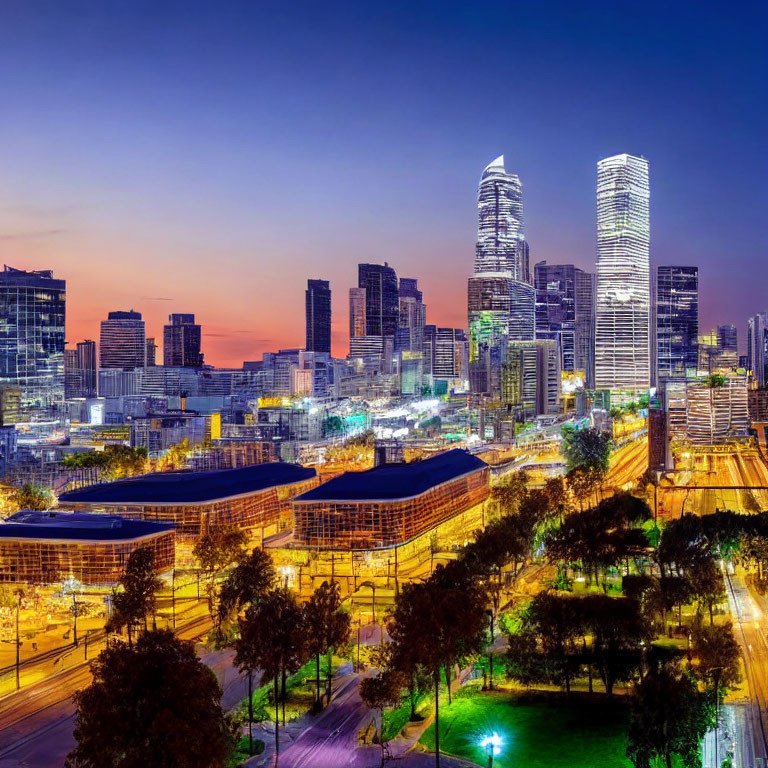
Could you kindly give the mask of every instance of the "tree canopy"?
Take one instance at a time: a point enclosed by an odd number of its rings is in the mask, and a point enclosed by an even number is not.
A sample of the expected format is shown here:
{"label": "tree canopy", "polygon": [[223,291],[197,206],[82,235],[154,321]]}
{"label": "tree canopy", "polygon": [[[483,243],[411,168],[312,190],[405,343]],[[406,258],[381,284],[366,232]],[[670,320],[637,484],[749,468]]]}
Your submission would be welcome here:
{"label": "tree canopy", "polygon": [[166,629],[143,633],[133,648],[120,641],[111,645],[92,663],[93,683],[73,696],[77,709],[74,733],[77,744],[65,761],[68,768],[223,768],[233,746],[233,731],[220,706],[221,690],[212,671],[197,658],[192,642],[180,640]]}

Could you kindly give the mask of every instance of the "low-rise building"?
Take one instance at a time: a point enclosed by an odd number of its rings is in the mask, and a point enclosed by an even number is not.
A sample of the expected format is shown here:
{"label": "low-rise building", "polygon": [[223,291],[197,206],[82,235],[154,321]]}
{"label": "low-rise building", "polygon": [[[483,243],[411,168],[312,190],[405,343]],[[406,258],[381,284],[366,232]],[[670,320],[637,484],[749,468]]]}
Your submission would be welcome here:
{"label": "low-rise building", "polygon": [[44,512],[25,510],[0,523],[0,582],[42,584],[57,583],[68,577],[73,577],[85,585],[103,585],[116,583],[124,571],[131,553],[141,547],[151,548],[154,553],[155,570],[160,574],[174,568],[174,529],[172,525],[151,521],[125,519],[117,516],[92,514],[58,510]]}
{"label": "low-rise building", "polygon": [[61,503],[76,510],[116,515],[132,519],[172,523],[176,526],[177,559],[182,565],[191,563],[191,549],[202,534],[210,528],[232,526],[245,530],[252,538],[263,538],[289,528],[291,520],[290,500],[314,487],[318,482],[315,470],[288,463],[274,462],[235,469],[206,472],[175,472],[155,473],[110,483],[87,487],[63,494],[60,498]]}

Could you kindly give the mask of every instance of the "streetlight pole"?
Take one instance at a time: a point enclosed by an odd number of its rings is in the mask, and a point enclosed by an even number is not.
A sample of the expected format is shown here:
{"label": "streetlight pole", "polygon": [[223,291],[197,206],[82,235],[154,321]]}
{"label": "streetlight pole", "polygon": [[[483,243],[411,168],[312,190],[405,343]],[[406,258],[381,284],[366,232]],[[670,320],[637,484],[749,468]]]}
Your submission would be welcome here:
{"label": "streetlight pole", "polygon": [[20,589],[17,593],[16,618],[15,624],[16,636],[16,690],[20,690],[20,639],[19,622],[22,594]]}

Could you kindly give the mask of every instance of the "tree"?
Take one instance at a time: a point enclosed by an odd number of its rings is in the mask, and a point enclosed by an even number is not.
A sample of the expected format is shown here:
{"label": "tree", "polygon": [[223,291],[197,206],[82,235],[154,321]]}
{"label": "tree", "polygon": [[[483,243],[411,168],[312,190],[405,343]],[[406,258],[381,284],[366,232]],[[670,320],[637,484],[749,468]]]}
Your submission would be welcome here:
{"label": "tree", "polygon": [[692,666],[696,675],[704,684],[714,702],[715,710],[715,728],[718,728],[719,707],[726,691],[738,684],[741,678],[739,663],[740,649],[733,635],[732,626],[730,622],[719,626],[701,626],[693,631],[693,659]]}
{"label": "tree", "polygon": [[529,480],[528,475],[523,471],[513,473],[503,481],[492,487],[491,492],[491,503],[496,512],[496,517],[501,517],[516,513],[522,500],[526,495],[528,491],[528,484]]}
{"label": "tree", "polygon": [[218,619],[218,614],[215,608],[216,599],[215,588],[215,578],[217,573],[237,562],[242,558],[248,535],[242,530],[234,527],[221,527],[212,528],[200,537],[193,549],[193,556],[199,561],[201,569],[207,574],[209,580],[207,588],[209,611],[213,619]]}
{"label": "tree", "polygon": [[682,576],[692,569],[712,559],[711,543],[704,530],[704,524],[698,515],[686,514],[677,519],[670,521],[664,528],[657,550],[656,555],[662,575],[673,575]]}
{"label": "tree", "polygon": [[600,430],[592,428],[584,429],[575,429],[571,427],[564,427],[562,431],[563,441],[561,450],[566,460],[566,467],[568,471],[578,467],[588,470],[595,470],[602,478],[608,472],[612,447],[612,442],[610,436]]}
{"label": "tree", "polygon": [[712,712],[705,696],[698,691],[696,685],[689,677],[671,669],[665,669],[647,674],[635,687],[632,699],[632,709],[627,754],[635,768],[650,768],[657,757],[664,759],[667,768],[672,768],[672,757],[676,754],[680,756],[685,768],[701,768],[700,747],[701,740],[712,725]]}
{"label": "tree", "polygon": [[457,560],[444,566],[440,565],[426,582],[406,584],[396,598],[390,634],[395,645],[394,658],[403,650],[404,657],[423,666],[431,672],[435,693],[435,761],[439,768],[439,694],[441,669],[445,669],[450,701],[450,666],[459,660],[482,650],[486,628],[485,595],[481,586],[473,576],[465,561]]}
{"label": "tree", "polygon": [[584,505],[587,500],[593,494],[600,483],[600,477],[598,473],[591,469],[587,469],[582,467],[575,467],[566,474],[566,478],[568,486],[579,504],[579,508],[583,511]]}
{"label": "tree", "polygon": [[[321,708],[320,681],[320,658],[323,653],[330,653],[332,649],[345,645],[349,638],[351,621],[349,613],[341,609],[341,593],[340,586],[337,581],[330,582],[324,581],[313,593],[309,600],[304,606],[304,617],[308,640],[308,653],[315,656],[316,664],[316,707]],[[331,678],[331,666],[329,662],[327,672],[326,695],[330,704]]]}
{"label": "tree", "polygon": [[650,510],[645,502],[628,494],[617,494],[600,502],[596,507],[568,516],[560,527],[549,534],[546,539],[547,558],[554,563],[581,563],[591,582],[593,576],[599,581],[600,572],[627,559],[646,555],[648,542],[644,532],[639,526],[651,517]]}
{"label": "tree", "polygon": [[[526,682],[548,682],[565,686],[566,694],[570,694],[570,683],[578,663],[575,639],[583,633],[583,598],[543,591],[538,593],[522,616],[522,635],[528,634],[535,640],[532,647],[530,639],[511,643],[508,655],[514,666],[525,671]],[[521,652],[540,657],[533,665],[518,657]]]}
{"label": "tree", "polygon": [[39,511],[44,511],[50,509],[55,502],[55,497],[51,489],[38,485],[28,483],[18,487],[13,488],[10,495],[10,503],[18,510],[22,510],[27,509]]}
{"label": "tree", "polygon": [[378,709],[380,713],[380,724],[378,730],[377,739],[381,749],[381,767],[384,767],[384,737],[383,722],[384,708],[398,705],[400,701],[400,692],[403,686],[402,676],[395,671],[386,670],[374,677],[364,678],[360,684],[360,695],[363,702],[369,709]]}
{"label": "tree", "polygon": [[125,571],[119,581],[122,591],[113,590],[112,602],[113,610],[106,627],[108,632],[121,631],[124,626],[127,630],[129,646],[132,646],[132,630],[143,621],[145,631],[147,626],[146,618],[148,614],[154,614],[156,606],[155,595],[162,585],[154,570],[154,551],[146,547],[141,547],[131,552]]}
{"label": "tree", "polygon": [[[257,668],[262,670],[264,679],[272,679],[274,688],[275,720],[275,754],[279,755],[279,720],[280,680],[299,669],[304,659],[305,650],[304,645],[305,630],[302,611],[292,593],[287,588],[278,588],[270,591],[256,604],[247,609],[244,617],[239,619],[239,637],[235,642],[235,665],[249,676],[249,681]],[[249,719],[252,719],[252,702],[249,706]],[[283,719],[285,711],[283,699]]]}
{"label": "tree", "polygon": [[179,768],[223,768],[233,746],[233,731],[220,706],[221,690],[212,671],[197,658],[192,642],[178,639],[168,629],[145,632],[132,649],[122,642],[115,643],[101,653],[92,666],[93,681],[89,687],[73,694],[77,710],[74,733],[77,744],[66,760],[66,768]]}
{"label": "tree", "polygon": [[719,567],[712,558],[696,564],[689,572],[688,577],[691,583],[693,596],[698,602],[697,609],[699,613],[703,607],[709,612],[710,625],[714,625],[714,608],[726,600],[725,584],[722,573]]}
{"label": "tree", "polygon": [[565,483],[563,477],[554,477],[547,480],[545,484],[544,491],[547,496],[549,508],[552,514],[556,516],[562,524],[564,517],[570,510],[569,499]]}
{"label": "tree", "polygon": [[604,685],[607,696],[611,696],[616,682],[626,682],[632,679],[640,666],[640,653],[641,643],[650,643],[651,639],[650,629],[644,621],[637,603],[626,598],[612,598],[599,594],[593,594],[582,598],[585,622],[591,631],[593,639],[592,654]]}
{"label": "tree", "polygon": [[254,548],[250,554],[239,562],[228,575],[221,587],[218,608],[219,622],[230,619],[248,605],[254,605],[260,601],[274,584],[275,580],[275,570],[271,555],[259,548]]}
{"label": "tree", "polygon": [[105,448],[104,453],[107,457],[106,471],[113,479],[117,479],[139,475],[148,471],[149,465],[147,448],[141,446],[134,448],[122,445],[110,445]]}

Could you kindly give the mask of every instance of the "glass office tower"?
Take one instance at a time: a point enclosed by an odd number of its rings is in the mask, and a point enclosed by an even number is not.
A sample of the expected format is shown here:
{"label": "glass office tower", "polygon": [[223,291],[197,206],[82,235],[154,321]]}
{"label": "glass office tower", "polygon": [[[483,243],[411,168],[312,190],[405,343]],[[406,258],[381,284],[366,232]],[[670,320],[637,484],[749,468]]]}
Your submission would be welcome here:
{"label": "glass office tower", "polygon": [[51,270],[25,271],[6,266],[0,276],[0,384],[19,388],[21,392],[21,405],[23,418],[52,415],[64,402],[64,365],[66,281],[55,279]]}
{"label": "glass office tower", "polygon": [[648,389],[650,384],[650,366],[649,201],[650,197],[648,163],[645,159],[627,154],[621,154],[598,161],[597,170],[597,249],[595,359],[595,384],[597,388],[625,392],[632,396]]}
{"label": "glass office tower", "polygon": [[656,335],[656,380],[657,384],[669,377],[684,377],[688,374],[695,375],[698,365],[698,355],[697,344],[699,332],[698,293],[698,266],[664,266],[657,267],[655,293],[656,317],[655,331]]}

